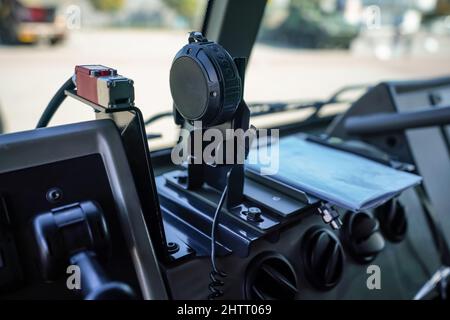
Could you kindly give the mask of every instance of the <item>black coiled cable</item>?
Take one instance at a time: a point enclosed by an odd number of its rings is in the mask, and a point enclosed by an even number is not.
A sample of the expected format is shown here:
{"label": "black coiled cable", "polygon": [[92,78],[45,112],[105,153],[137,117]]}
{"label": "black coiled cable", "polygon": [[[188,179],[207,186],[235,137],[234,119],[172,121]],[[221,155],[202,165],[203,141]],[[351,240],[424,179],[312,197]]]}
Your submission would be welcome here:
{"label": "black coiled cable", "polygon": [[210,292],[208,299],[212,300],[222,296],[224,293],[221,288],[224,286],[224,282],[219,278],[223,278],[227,276],[225,272],[218,270],[215,261],[216,236],[216,233],[219,215],[227,194],[227,186],[225,186],[220,199],[214,215],[213,220],[211,231],[211,263],[212,269],[210,273],[210,279],[211,281],[208,287]]}

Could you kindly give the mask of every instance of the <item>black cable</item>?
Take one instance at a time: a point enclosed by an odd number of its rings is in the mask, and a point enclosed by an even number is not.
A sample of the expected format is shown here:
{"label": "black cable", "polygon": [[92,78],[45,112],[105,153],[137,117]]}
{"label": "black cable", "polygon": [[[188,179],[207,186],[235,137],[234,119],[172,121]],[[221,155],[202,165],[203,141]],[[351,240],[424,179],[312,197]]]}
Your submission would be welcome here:
{"label": "black cable", "polygon": [[227,276],[226,272],[221,271],[217,268],[215,260],[216,238],[216,234],[219,215],[225,201],[226,196],[227,192],[227,186],[225,186],[221,196],[213,218],[213,221],[211,231],[211,265],[212,269],[210,273],[210,279],[211,281],[209,285],[209,289],[212,293],[207,297],[211,300],[222,296],[224,292],[219,288],[224,286],[224,282],[218,278],[222,277],[223,278]]}
{"label": "black cable", "polygon": [[71,76],[61,87],[56,93],[50,101],[47,106],[38,122],[36,128],[46,127],[59,107],[66,98],[65,90],[71,90],[75,89],[75,84]]}

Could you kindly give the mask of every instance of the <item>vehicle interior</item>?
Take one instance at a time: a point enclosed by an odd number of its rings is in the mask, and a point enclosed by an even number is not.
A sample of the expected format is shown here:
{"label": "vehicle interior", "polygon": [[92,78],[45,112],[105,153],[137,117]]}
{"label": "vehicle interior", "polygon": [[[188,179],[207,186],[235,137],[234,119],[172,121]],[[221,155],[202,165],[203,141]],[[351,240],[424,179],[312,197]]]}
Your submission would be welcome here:
{"label": "vehicle interior", "polygon": [[[447,300],[450,290],[446,283],[450,274],[450,203],[447,192],[450,188],[450,73],[419,78],[385,79],[379,82],[346,84],[325,98],[300,102],[279,96],[277,101],[252,101],[245,94],[255,76],[247,77],[251,64],[269,1],[208,0],[205,4],[199,28],[183,35],[183,46],[174,45],[166,78],[158,80],[170,84],[170,109],[149,116],[141,110],[138,99],[139,91],[150,91],[157,100],[158,87],[145,87],[145,78],[133,79],[124,71],[99,59],[89,64],[67,62],[65,79],[54,79],[59,87],[45,105],[32,105],[35,129],[1,133],[5,127],[0,120],[0,299],[172,300],[412,300]],[[56,124],[50,120],[65,112],[64,103],[74,103],[93,119]],[[340,47],[348,47],[347,40],[324,36],[311,40],[307,30],[298,40],[314,47],[338,41]],[[170,121],[175,140],[158,144],[161,121]],[[294,73],[288,80],[295,87],[309,79]],[[272,87],[283,86],[278,79],[267,79]],[[1,104],[0,119],[10,106]],[[319,74],[326,93],[327,78]],[[156,59],[147,63],[152,68],[159,63]],[[40,88],[22,88],[29,93]]]}

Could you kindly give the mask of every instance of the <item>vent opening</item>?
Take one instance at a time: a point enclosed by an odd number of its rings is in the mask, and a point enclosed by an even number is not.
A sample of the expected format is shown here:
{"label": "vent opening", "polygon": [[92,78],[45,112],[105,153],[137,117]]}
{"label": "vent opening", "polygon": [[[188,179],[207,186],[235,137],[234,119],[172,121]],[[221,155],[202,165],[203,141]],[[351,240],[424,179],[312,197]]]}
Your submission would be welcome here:
{"label": "vent opening", "polygon": [[294,269],[287,259],[282,255],[275,253],[263,253],[255,258],[250,264],[247,271],[244,290],[246,299],[257,300],[293,300],[298,292],[297,279]]}
{"label": "vent opening", "polygon": [[322,290],[328,290],[337,285],[341,278],[343,272],[344,262],[344,255],[341,243],[337,237],[332,232],[327,229],[317,227],[313,227],[306,232],[302,242],[302,250],[303,262],[305,270],[305,274],[308,281],[316,288]]}
{"label": "vent opening", "polygon": [[375,213],[379,220],[382,233],[389,240],[393,242],[398,242],[402,241],[405,237],[407,233],[407,219],[405,209],[403,205],[396,199],[393,199],[380,206],[375,209]]}
{"label": "vent opening", "polygon": [[367,212],[349,212],[345,215],[342,231],[343,240],[350,253],[355,260],[360,263],[367,263],[375,259],[378,254],[384,249],[385,243],[384,239],[380,232],[378,220]]}

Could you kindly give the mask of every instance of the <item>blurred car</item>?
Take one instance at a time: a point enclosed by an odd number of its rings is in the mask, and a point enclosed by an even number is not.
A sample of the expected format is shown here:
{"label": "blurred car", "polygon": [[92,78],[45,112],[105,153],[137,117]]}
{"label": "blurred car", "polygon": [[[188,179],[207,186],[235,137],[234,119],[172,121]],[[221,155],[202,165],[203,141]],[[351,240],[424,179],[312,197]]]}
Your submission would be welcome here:
{"label": "blurred car", "polygon": [[437,17],[431,20],[428,24],[429,29],[433,34],[446,36],[450,35],[450,15],[446,16],[443,16]]}
{"label": "blurred car", "polygon": [[288,12],[285,18],[276,25],[269,27],[263,27],[260,40],[294,47],[318,49],[336,48],[343,49],[348,49],[351,43],[358,35],[358,27],[347,23],[340,12],[331,13],[323,12],[317,2],[297,1],[292,1],[288,8]]}
{"label": "blurred car", "polygon": [[63,16],[59,14],[57,6],[36,6],[38,5],[29,6],[17,0],[0,0],[0,37],[3,43],[22,43],[31,44],[41,42],[48,43],[54,45],[64,40],[66,36],[66,30]]}

